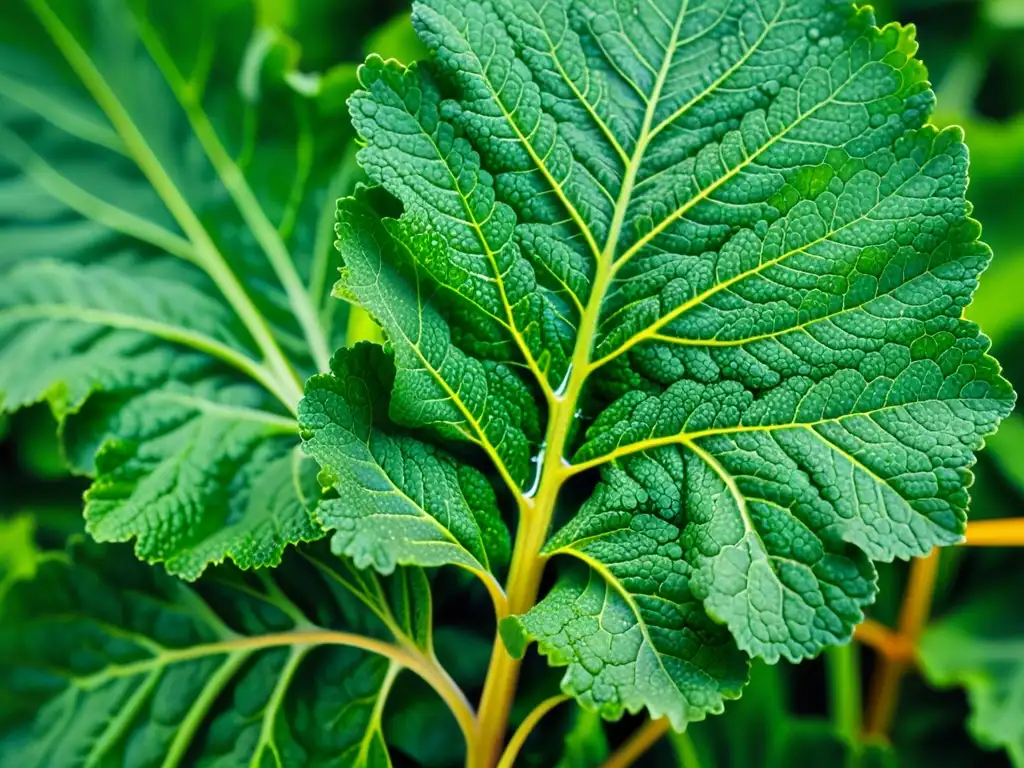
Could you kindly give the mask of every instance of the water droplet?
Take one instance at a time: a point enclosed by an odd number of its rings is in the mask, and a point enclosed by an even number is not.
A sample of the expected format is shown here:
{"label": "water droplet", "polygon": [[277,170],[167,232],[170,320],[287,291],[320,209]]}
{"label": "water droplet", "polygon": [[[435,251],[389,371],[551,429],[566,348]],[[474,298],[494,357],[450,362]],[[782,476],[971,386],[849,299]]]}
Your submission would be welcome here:
{"label": "water droplet", "polygon": [[820,35],[820,29],[813,27],[808,30],[808,36],[810,40],[815,41],[819,39]]}
{"label": "water droplet", "polygon": [[571,375],[572,369],[572,364],[570,363],[565,373],[563,380],[555,390],[554,393],[555,397],[560,397],[564,395],[567,389]]}
{"label": "water droplet", "polygon": [[531,498],[536,495],[540,484],[543,465],[543,461],[546,451],[546,447],[542,445],[537,455],[532,460],[535,464],[535,469],[533,481],[530,487],[524,494],[524,498]]}

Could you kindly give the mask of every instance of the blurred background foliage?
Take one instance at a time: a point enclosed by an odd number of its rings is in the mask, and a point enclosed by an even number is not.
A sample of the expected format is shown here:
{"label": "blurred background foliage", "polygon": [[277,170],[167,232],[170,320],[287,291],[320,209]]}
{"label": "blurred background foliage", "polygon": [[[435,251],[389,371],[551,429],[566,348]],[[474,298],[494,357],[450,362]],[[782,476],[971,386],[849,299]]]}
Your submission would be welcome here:
{"label": "blurred background foliage", "polygon": [[[693,726],[687,734],[662,739],[635,764],[689,768],[770,768],[793,765],[998,767],[1024,764],[1024,549],[960,548],[942,553],[931,623],[920,644],[921,675],[911,673],[901,689],[894,723],[887,734],[864,739],[858,722],[877,658],[863,646],[854,645],[836,670],[836,659],[820,659],[797,666],[757,667],[743,699],[727,707],[725,715]],[[963,126],[971,153],[970,199],[995,257],[967,314],[983,326],[1017,391],[1024,391],[1024,0],[875,0],[878,21],[916,24],[921,58],[926,62],[938,97],[935,124]],[[287,81],[297,90],[318,88],[323,108],[345,143],[352,142],[343,107],[344,97],[355,87],[358,62],[370,51],[409,62],[424,54],[409,25],[408,4],[398,0],[253,0],[259,26],[268,34]],[[86,483],[65,470],[51,414],[41,405],[0,422],[0,601],[12,580],[32,575],[39,552],[58,546],[81,530],[81,496]],[[596,767],[643,722],[639,716],[604,725],[593,715],[565,706],[555,711],[529,741],[517,766]],[[406,696],[393,698],[386,728],[398,765],[448,766],[460,763],[461,738],[429,691],[410,688]],[[1024,415],[1013,414],[988,444],[976,468],[971,519],[1020,517],[1024,495]],[[458,630],[467,612],[466,600],[440,598],[452,590],[437,588],[438,649],[472,697],[480,682],[490,650],[489,639]],[[882,591],[871,617],[890,627],[896,624],[909,566],[901,563],[881,568]],[[538,664],[528,669],[515,716],[523,717],[537,702],[555,692],[558,677]],[[347,322],[348,342],[377,336],[364,314],[351,312]]]}

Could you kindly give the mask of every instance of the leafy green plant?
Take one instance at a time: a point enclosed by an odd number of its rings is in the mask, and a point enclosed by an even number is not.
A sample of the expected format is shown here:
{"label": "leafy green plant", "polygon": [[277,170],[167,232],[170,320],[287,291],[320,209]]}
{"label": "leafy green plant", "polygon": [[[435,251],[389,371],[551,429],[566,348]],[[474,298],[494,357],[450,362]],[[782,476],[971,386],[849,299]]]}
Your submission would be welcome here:
{"label": "leafy green plant", "polygon": [[[991,255],[965,198],[968,157],[961,130],[928,125],[934,99],[910,26],[875,26],[872,12],[841,0],[416,2],[411,20],[429,59],[408,65],[372,54],[363,65],[310,74],[288,29],[302,25],[274,4],[53,3],[29,0],[0,57],[3,279],[0,289],[0,403],[4,411],[49,402],[71,467],[94,478],[85,500],[86,532],[98,542],[132,542],[140,564],[119,546],[77,542],[21,572],[3,602],[4,738],[0,762],[23,765],[274,764],[390,765],[388,741],[421,764],[446,762],[409,734],[438,717],[410,708],[390,726],[387,700],[406,669],[447,705],[464,739],[467,765],[511,767],[544,715],[571,698],[584,708],[566,738],[565,766],[601,759],[609,750],[598,720],[642,712],[680,732],[740,697],[752,662],[800,661],[848,642],[878,592],[875,563],[915,557],[963,540],[974,453],[1013,407],[1014,396],[977,325],[962,317]],[[521,691],[536,704],[507,739],[523,658],[532,644],[561,675],[561,693]],[[494,612],[446,636],[434,623],[434,603],[482,591]],[[344,347],[339,298],[370,314],[386,341]],[[486,671],[471,663],[472,638],[495,631]],[[352,161],[341,105],[347,103],[360,148]],[[827,750],[835,747],[815,729],[791,728]],[[481,685],[476,708],[463,690]]]}

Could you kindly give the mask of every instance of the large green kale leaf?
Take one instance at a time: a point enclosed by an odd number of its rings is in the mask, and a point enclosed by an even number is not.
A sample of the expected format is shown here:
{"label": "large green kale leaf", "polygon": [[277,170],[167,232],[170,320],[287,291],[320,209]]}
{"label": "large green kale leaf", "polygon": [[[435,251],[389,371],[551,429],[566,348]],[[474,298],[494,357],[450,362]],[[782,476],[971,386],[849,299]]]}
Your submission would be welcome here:
{"label": "large green kale leaf", "polygon": [[382,431],[412,430],[429,445],[446,438],[470,462],[488,458],[518,504],[524,545],[553,518],[557,491],[567,479],[592,470],[599,476],[592,495],[539,552],[576,561],[537,607],[501,626],[510,650],[521,653],[529,640],[566,672],[562,689],[609,717],[646,708],[681,728],[740,695],[748,657],[801,660],[848,639],[877,590],[873,562],[921,555],[963,537],[974,453],[1012,407],[1015,395],[988,353],[989,341],[962,315],[991,256],[965,198],[968,158],[961,131],[927,125],[934,98],[910,27],[875,28],[872,12],[843,0],[485,0],[427,0],[414,4],[413,23],[433,58],[411,67],[371,56],[359,73],[362,89],[349,100],[353,121],[365,145],[357,156],[375,187],[339,205],[339,245],[345,265],[336,292],[368,309],[386,333],[396,372]]}
{"label": "large green kale leaf", "polygon": [[[351,185],[353,171],[342,104],[354,81],[350,64],[314,77],[299,70],[299,45],[287,34],[292,28],[308,33],[313,9],[283,13],[246,3],[24,0],[6,8],[0,39],[0,411],[7,412],[46,400],[59,421],[67,456],[75,471],[96,477],[84,509],[89,532],[100,541],[136,541],[137,555],[190,579],[226,557],[243,567],[275,565],[287,544],[323,535],[310,513],[318,497],[315,463],[301,455],[295,415],[303,378],[325,368],[342,335],[329,292],[336,260],[330,231],[335,199]],[[320,67],[336,54],[317,37],[310,55]]]}
{"label": "large green kale leaf", "polygon": [[422,570],[404,569],[385,580],[353,568],[349,562],[307,554],[291,556],[272,576],[248,577],[228,565],[211,570],[195,584],[187,584],[136,561],[124,547],[74,544],[66,555],[50,554],[38,564],[34,577],[14,583],[0,608],[0,669],[6,682],[0,704],[0,763],[30,767],[121,764],[137,766],[316,765],[376,768],[391,765],[382,730],[384,708],[392,692],[402,696],[405,668],[428,676],[440,674],[432,652],[430,592]]}

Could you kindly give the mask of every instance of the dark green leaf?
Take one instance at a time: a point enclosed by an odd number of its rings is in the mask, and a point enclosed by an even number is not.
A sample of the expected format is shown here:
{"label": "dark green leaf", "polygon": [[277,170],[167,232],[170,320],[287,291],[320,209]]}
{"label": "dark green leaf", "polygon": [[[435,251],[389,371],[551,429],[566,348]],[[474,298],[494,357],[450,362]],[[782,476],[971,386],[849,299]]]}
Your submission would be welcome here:
{"label": "dark green leaf", "polygon": [[[34,579],[16,584],[4,604],[0,643],[5,693],[0,710],[0,759],[6,764],[25,766],[148,765],[249,765],[390,766],[381,730],[383,708],[407,652],[398,646],[412,641],[375,578],[374,593],[337,587],[347,576],[316,560],[311,567],[294,558],[273,576],[250,583],[230,568],[212,571],[195,585],[187,585],[134,561],[125,550],[90,545],[42,563]],[[394,648],[392,658],[370,650]],[[354,629],[371,639],[350,634]]]}

